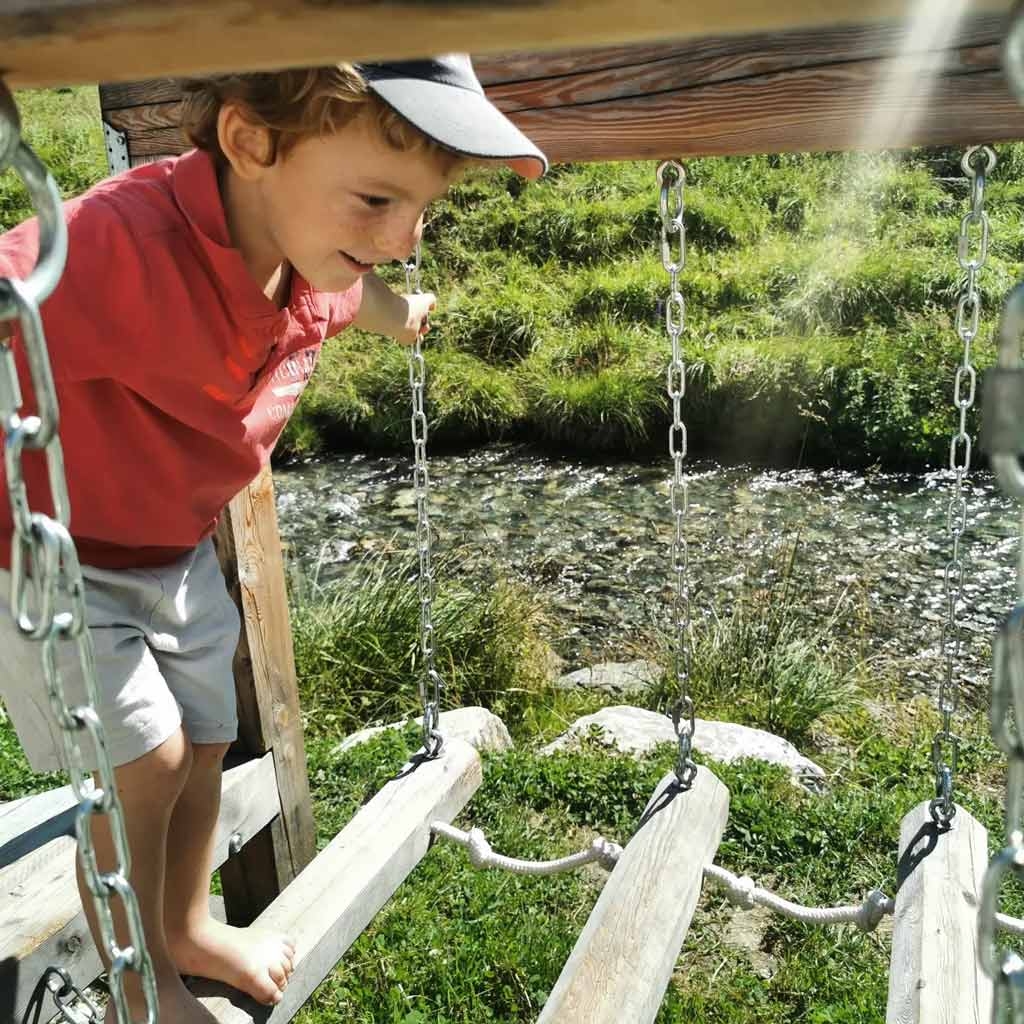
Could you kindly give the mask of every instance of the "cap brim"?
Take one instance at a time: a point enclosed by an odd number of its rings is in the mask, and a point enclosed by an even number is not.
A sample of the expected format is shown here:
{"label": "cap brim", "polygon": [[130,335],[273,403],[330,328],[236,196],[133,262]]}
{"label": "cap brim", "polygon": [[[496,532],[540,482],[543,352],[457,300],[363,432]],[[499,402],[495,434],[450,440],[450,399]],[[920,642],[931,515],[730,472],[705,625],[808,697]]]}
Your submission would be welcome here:
{"label": "cap brim", "polygon": [[390,77],[368,81],[369,87],[391,107],[426,135],[448,149],[467,157],[504,162],[524,178],[535,180],[541,177],[549,166],[544,153],[483,95],[451,85],[410,78]]}

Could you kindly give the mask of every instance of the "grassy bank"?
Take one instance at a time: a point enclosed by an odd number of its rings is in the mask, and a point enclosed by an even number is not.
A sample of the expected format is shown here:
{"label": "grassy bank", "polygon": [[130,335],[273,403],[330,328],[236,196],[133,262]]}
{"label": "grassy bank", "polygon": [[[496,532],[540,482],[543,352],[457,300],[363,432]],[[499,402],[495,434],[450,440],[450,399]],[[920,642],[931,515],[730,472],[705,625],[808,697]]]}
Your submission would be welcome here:
{"label": "grassy bank", "polygon": [[[692,450],[728,458],[909,468],[943,463],[953,422],[952,377],[963,348],[952,327],[960,281],[955,244],[967,190],[956,160],[941,150],[908,154],[791,156],[691,161],[688,218],[690,257],[683,284],[688,303],[686,416]],[[654,164],[559,166],[544,184],[524,186],[510,174],[478,175],[437,206],[427,233],[424,281],[442,296],[427,356],[434,443],[458,445],[497,438],[523,438],[559,449],[612,452],[660,449],[669,418],[663,388],[667,346],[657,306],[667,287],[659,259]],[[321,369],[285,441],[297,453],[324,447],[403,447],[408,437],[403,355],[386,342],[351,332],[326,348]],[[981,280],[985,321],[974,355],[979,367],[992,363],[991,334],[1002,299],[1020,272],[1024,246],[1018,211],[1024,192],[1024,147],[1007,147],[987,195],[994,233],[990,259]]]}
{"label": "grassy bank", "polygon": [[[952,325],[959,280],[955,241],[968,194],[956,153],[923,149],[909,154],[784,156],[690,161],[687,220],[690,251],[683,284],[688,306],[686,416],[692,450],[726,458],[914,468],[944,464],[953,423],[952,377],[962,351]],[[543,183],[527,185],[510,173],[473,174],[432,210],[426,237],[425,285],[442,297],[427,355],[432,442],[457,447],[505,437],[585,452],[633,452],[661,448],[668,423],[663,374],[668,352],[657,306],[667,287],[658,256],[659,225],[653,163],[557,166]],[[282,453],[301,454],[338,448],[404,448],[409,437],[404,353],[381,339],[349,332],[332,342],[283,440]],[[65,195],[74,195],[106,173],[94,89],[19,93],[27,137],[54,170]],[[981,279],[985,316],[974,358],[980,367],[992,362],[991,333],[1001,302],[1024,262],[1020,209],[1024,193],[1024,145],[1006,145],[987,193],[993,229],[990,262]],[[27,199],[9,174],[0,180],[0,227],[9,227],[28,214]]]}

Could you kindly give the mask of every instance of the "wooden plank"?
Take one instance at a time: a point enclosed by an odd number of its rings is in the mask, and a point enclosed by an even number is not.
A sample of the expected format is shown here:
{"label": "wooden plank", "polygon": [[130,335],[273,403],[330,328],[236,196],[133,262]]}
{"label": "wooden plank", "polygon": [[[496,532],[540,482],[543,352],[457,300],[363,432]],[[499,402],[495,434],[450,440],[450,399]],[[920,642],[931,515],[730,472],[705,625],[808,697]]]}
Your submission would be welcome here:
{"label": "wooden plank", "polygon": [[315,831],[303,739],[282,552],[278,531],[271,472],[267,467],[247,489],[234,498],[226,510],[217,533],[218,554],[228,587],[241,611],[243,626],[234,664],[239,717],[239,750],[253,755],[273,751],[282,815],[221,872],[228,917],[234,923],[249,923],[311,861],[315,853]]}
{"label": "wooden plank", "polygon": [[[1000,66],[1002,18],[976,15],[940,34],[931,31],[908,37],[903,27],[886,25],[693,40],[688,49],[681,43],[483,58],[479,69],[493,101],[541,145],[554,162],[570,161],[897,147],[925,144],[959,144],[1024,137],[1024,109],[1009,95]],[[143,83],[103,87],[104,118],[128,135],[132,158],[152,157],[187,148],[177,124],[181,113],[168,80],[157,80],[150,94]]]}
{"label": "wooden plank", "polygon": [[231,988],[208,982],[197,983],[193,990],[222,1024],[249,1024],[253,1022],[281,1024],[291,1019],[428,850],[432,820],[452,821],[483,781],[479,756],[468,744],[452,738],[439,759],[406,765],[398,777],[386,784],[256,921],[258,926],[289,933],[296,941],[295,970],[285,991],[283,1001],[272,1009],[260,1006]]}
{"label": "wooden plank", "polygon": [[464,0],[362,0],[297,5],[288,0],[9,0],[0,11],[0,38],[4,39],[3,65],[7,82],[16,87],[131,80],[217,71],[262,69],[364,59],[417,57],[427,53],[457,51],[480,53],[622,43],[812,27],[870,24],[885,20],[908,21],[930,11],[953,20],[968,13],[1007,12],[1013,0],[831,0],[826,5],[819,0],[722,0],[715,4],[667,4],[662,0],[633,0],[626,18],[618,0],[478,0],[468,17]]}
{"label": "wooden plank", "polygon": [[630,841],[608,879],[593,910],[540,1015],[537,1024],[651,1024],[657,1015],[700,895],[704,865],[713,861],[727,821],[729,797],[726,787],[707,769],[700,767],[691,789],[680,793],[672,772],[663,779],[648,805],[641,828]]}
{"label": "wooden plank", "polygon": [[779,74],[659,95],[570,108],[522,111],[513,120],[555,161],[613,160],[851,149],[861,150],[928,145],[954,145],[1024,138],[1024,110],[1008,93],[1000,70],[929,79],[916,70],[896,75],[881,89],[887,69],[878,62],[860,62]]}
{"label": "wooden plank", "polygon": [[0,804],[0,869],[10,865],[43,843],[59,836],[73,834],[76,803],[73,792],[69,785],[34,795]]}
{"label": "wooden plank", "polygon": [[992,984],[979,965],[977,915],[981,886],[988,862],[986,828],[959,806],[950,829],[941,831],[932,820],[928,802],[921,803],[901,821],[900,850],[886,1022],[892,1024],[988,1024],[992,1018]]}
{"label": "wooden plank", "polygon": [[[44,813],[21,840],[25,850],[19,859],[0,868],[0,960],[5,964],[0,976],[0,1024],[20,1021],[39,977],[49,965],[66,967],[79,984],[87,984],[101,973],[102,964],[89,933],[75,881],[74,801],[69,786],[20,802],[23,815],[33,800]],[[243,842],[260,831],[279,813],[273,758],[268,754],[225,771],[214,853],[215,866],[227,860],[232,836],[239,833]],[[65,835],[51,836],[55,819],[67,823]]]}

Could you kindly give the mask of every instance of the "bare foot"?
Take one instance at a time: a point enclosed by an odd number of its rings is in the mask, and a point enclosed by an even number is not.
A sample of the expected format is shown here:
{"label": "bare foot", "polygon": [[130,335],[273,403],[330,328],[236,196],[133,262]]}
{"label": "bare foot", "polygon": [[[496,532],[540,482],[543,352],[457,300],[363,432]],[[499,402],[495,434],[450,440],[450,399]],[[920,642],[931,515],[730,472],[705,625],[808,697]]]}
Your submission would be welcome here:
{"label": "bare foot", "polygon": [[180,938],[168,937],[168,945],[172,960],[181,973],[222,981],[249,995],[262,1004],[273,1005],[281,1001],[283,991],[294,968],[295,945],[288,937],[251,928],[237,928],[208,917],[202,924]]}
{"label": "bare foot", "polygon": [[[216,1018],[186,988],[180,977],[175,973],[158,979],[158,1011],[161,1024],[216,1024]],[[126,989],[132,1020],[137,1021],[146,1019],[146,1006],[138,985],[129,980]],[[116,1010],[112,997],[108,1003],[104,1017],[104,1024],[117,1024]]]}

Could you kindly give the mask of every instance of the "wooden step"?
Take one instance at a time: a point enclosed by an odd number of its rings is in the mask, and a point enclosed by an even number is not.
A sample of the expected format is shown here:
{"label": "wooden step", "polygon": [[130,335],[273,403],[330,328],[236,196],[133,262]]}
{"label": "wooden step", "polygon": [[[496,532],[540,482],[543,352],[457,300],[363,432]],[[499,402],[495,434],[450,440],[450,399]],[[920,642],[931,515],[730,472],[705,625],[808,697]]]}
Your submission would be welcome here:
{"label": "wooden step", "polygon": [[297,946],[295,968],[282,1002],[272,1009],[260,1005],[230,987],[210,982],[197,982],[192,988],[222,1024],[282,1023],[291,1019],[389,898],[417,865],[431,845],[430,823],[435,820],[452,821],[483,781],[478,752],[462,740],[448,739],[441,757],[433,761],[414,760],[376,794],[253,924],[292,936]]}
{"label": "wooden step", "polygon": [[[80,986],[97,978],[103,967],[87,927],[75,880],[75,800],[70,786],[0,805],[0,1024],[20,1021],[38,980],[47,966],[65,967]],[[260,831],[280,813],[272,753],[225,771],[214,861],[218,867],[228,858],[231,838],[237,834],[243,842]]]}

